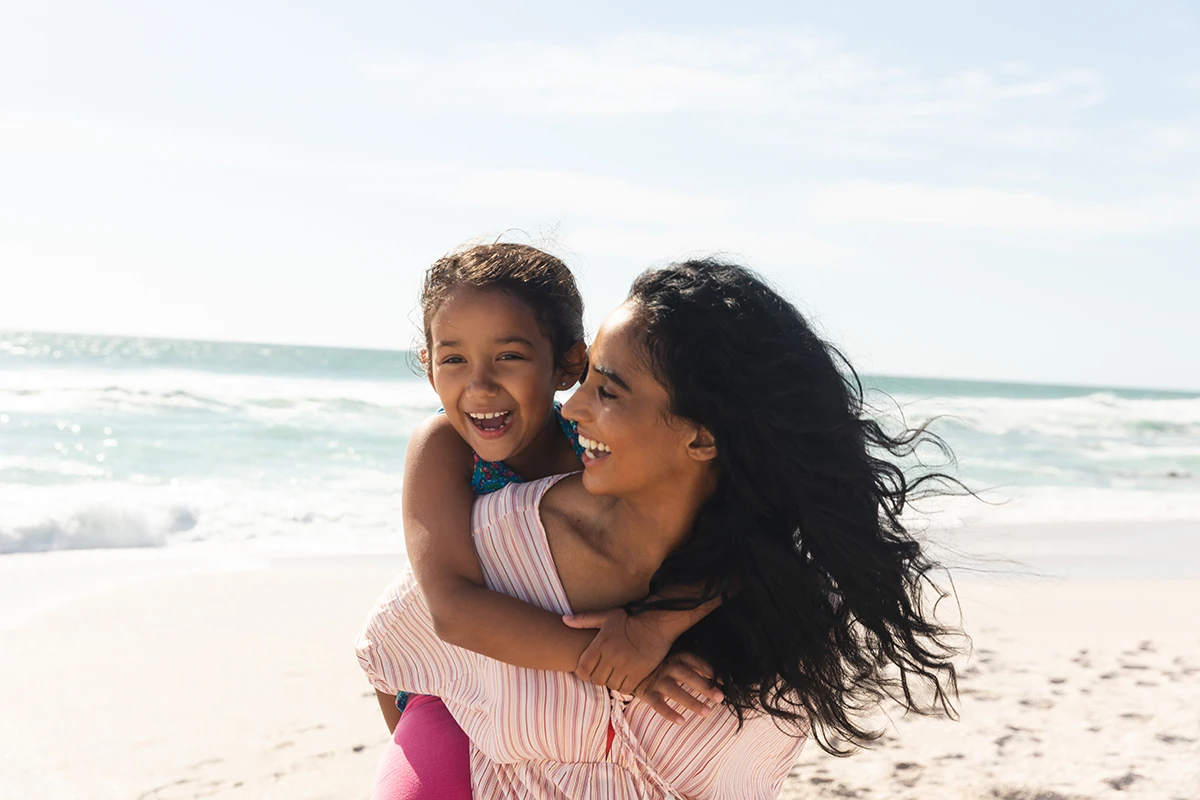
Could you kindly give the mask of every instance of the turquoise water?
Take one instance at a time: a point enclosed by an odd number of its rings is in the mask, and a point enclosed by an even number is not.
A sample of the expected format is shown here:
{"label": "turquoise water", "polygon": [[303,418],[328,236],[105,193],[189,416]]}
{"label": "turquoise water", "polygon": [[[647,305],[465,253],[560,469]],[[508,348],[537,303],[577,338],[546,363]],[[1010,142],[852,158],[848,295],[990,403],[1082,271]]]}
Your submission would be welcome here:
{"label": "turquoise water", "polygon": [[[184,341],[41,333],[0,333],[0,554],[52,550],[251,542],[272,547],[340,552],[400,550],[399,491],[407,435],[438,403],[406,352]],[[865,376],[870,404],[893,425],[901,416],[910,425],[938,416],[934,426],[959,455],[958,475],[998,504],[956,499],[927,509],[936,525],[1126,520],[1200,520],[1200,393]]]}

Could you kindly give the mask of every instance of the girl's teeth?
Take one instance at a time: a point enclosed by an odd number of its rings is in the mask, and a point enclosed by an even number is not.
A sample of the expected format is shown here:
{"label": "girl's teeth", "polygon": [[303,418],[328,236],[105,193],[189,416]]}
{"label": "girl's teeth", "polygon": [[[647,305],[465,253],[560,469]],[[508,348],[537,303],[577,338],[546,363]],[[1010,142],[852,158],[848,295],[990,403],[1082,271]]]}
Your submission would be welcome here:
{"label": "girl's teeth", "polygon": [[480,419],[482,420],[495,418],[504,416],[510,412],[492,412],[483,414],[473,413],[468,415],[475,419]]}

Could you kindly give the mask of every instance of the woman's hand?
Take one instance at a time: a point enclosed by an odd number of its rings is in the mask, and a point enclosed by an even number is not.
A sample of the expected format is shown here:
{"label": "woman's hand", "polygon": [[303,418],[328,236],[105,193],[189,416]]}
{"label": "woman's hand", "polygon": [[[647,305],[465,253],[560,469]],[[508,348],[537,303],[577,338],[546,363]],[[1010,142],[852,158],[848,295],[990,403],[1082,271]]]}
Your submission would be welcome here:
{"label": "woman's hand", "polygon": [[724,699],[723,693],[712,681],[713,672],[710,665],[702,659],[689,653],[680,652],[670,656],[642,682],[636,688],[633,693],[636,698],[645,703],[666,720],[675,724],[683,724],[684,718],[678,709],[697,713],[702,717],[708,716]]}
{"label": "woman's hand", "polygon": [[572,628],[600,630],[581,657],[574,673],[582,679],[620,692],[631,693],[662,663],[674,641],[674,637],[668,638],[658,627],[642,616],[630,617],[623,609],[563,616],[564,623]]}

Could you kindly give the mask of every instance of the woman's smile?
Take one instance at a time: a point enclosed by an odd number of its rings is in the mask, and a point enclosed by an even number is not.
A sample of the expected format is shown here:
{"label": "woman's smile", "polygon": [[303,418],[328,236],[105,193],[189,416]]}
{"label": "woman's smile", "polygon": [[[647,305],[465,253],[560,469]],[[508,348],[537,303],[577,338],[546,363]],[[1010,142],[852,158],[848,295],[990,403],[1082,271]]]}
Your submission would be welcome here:
{"label": "woman's smile", "polygon": [[584,467],[586,468],[608,458],[612,455],[612,449],[606,444],[597,440],[591,439],[580,432],[578,439],[580,444],[585,450],[581,458]]}

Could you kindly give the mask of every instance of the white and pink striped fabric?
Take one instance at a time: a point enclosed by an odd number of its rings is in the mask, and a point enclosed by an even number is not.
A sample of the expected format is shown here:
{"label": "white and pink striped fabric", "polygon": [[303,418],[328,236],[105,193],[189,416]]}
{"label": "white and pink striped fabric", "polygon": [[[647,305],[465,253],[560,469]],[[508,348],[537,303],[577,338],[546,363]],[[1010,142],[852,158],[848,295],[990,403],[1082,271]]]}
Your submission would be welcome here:
{"label": "white and pink striped fabric", "polygon": [[[473,794],[478,798],[641,800],[664,798],[775,798],[803,743],[803,738],[783,731],[766,715],[749,717],[739,732],[735,715],[722,708],[704,720],[694,714],[680,727],[665,722],[646,706],[626,696],[579,680],[574,675],[515,667],[442,642],[434,632],[428,610],[409,570],[391,585],[371,613],[356,645],[360,663],[376,688],[391,695],[400,690],[438,695],[470,738]],[[472,513],[475,543],[489,587],[562,614],[571,613],[537,512],[542,496],[561,476],[509,487],[478,499]]]}

